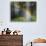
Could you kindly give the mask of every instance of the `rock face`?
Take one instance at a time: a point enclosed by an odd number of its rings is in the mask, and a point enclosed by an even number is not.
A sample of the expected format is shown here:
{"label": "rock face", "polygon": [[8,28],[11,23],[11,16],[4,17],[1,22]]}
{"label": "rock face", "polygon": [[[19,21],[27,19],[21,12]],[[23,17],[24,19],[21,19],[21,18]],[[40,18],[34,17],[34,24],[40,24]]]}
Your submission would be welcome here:
{"label": "rock face", "polygon": [[36,43],[46,43],[46,39],[38,38],[36,39],[34,39],[33,42]]}
{"label": "rock face", "polygon": [[0,46],[23,46],[23,35],[0,35]]}

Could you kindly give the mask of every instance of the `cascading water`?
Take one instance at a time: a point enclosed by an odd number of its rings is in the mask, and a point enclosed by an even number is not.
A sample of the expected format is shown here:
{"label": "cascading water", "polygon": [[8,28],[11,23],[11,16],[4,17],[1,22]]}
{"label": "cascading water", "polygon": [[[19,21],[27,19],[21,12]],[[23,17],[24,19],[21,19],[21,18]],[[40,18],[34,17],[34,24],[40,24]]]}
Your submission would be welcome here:
{"label": "cascading water", "polygon": [[30,3],[27,2],[26,5],[25,16],[26,21],[30,21],[31,19],[31,14],[29,10]]}
{"label": "cascading water", "polygon": [[[31,17],[30,8],[29,10],[30,3],[26,2],[25,7],[26,5],[26,9],[22,9],[22,10],[24,14],[22,14],[23,16],[21,19],[24,21],[31,21],[32,15]],[[21,6],[17,5],[17,2],[15,5],[16,9],[15,7],[15,13],[17,13],[21,10],[19,9],[20,7]]]}

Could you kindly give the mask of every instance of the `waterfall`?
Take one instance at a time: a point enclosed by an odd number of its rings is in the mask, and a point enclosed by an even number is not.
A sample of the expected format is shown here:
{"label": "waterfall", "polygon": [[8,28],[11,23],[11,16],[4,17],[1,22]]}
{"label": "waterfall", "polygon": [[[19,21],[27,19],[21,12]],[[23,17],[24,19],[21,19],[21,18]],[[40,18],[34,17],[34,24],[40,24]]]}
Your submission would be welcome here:
{"label": "waterfall", "polygon": [[26,5],[25,16],[26,21],[30,21],[31,19],[31,14],[29,9],[30,3],[27,2]]}
{"label": "waterfall", "polygon": [[[31,17],[30,8],[29,10],[30,3],[26,2],[25,7],[26,5],[26,9],[22,9],[24,13],[25,14],[21,14],[25,17],[23,18],[25,19],[21,18],[25,21],[31,21],[32,15]],[[19,10],[20,7],[16,2],[15,7],[15,13],[18,13],[20,9]]]}
{"label": "waterfall", "polygon": [[29,10],[27,9],[25,12],[25,17],[26,21],[30,21],[31,19],[31,14]]}

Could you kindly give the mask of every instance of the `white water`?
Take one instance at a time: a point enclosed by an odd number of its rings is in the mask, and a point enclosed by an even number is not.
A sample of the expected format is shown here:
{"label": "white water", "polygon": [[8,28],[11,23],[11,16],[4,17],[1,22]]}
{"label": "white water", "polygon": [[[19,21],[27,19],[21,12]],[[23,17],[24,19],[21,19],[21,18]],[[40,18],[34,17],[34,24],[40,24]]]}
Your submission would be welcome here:
{"label": "white water", "polygon": [[25,12],[25,17],[26,21],[30,21],[31,19],[31,15],[28,9],[26,9]]}
{"label": "white water", "polygon": [[31,14],[29,10],[30,3],[26,2],[26,5],[25,16],[26,21],[30,21],[32,17],[31,18]]}

